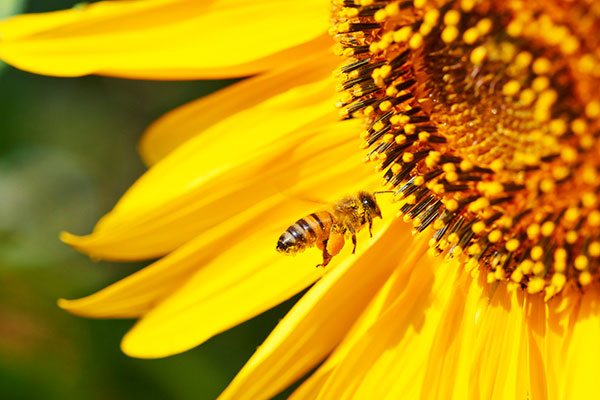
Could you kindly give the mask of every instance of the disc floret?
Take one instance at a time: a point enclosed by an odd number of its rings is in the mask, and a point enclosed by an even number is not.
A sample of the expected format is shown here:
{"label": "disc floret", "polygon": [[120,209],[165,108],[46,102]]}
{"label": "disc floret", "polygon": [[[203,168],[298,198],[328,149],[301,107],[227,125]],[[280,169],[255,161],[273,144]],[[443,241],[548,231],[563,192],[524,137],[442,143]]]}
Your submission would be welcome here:
{"label": "disc floret", "polygon": [[531,294],[544,293],[547,300],[568,287],[589,288],[600,281],[600,252],[599,169],[600,99],[594,88],[600,84],[599,35],[600,20],[591,3],[581,0],[560,6],[537,2],[506,2],[485,0],[441,1],[334,0],[333,11],[335,23],[332,32],[338,43],[335,51],[348,61],[338,72],[341,97],[339,105],[345,118],[364,118],[363,147],[368,149],[366,160],[378,163],[376,168],[383,172],[384,184],[394,190],[404,219],[413,224],[415,232],[432,231],[430,245],[434,253],[463,257],[469,267],[477,266],[484,270],[489,282],[504,281]]}

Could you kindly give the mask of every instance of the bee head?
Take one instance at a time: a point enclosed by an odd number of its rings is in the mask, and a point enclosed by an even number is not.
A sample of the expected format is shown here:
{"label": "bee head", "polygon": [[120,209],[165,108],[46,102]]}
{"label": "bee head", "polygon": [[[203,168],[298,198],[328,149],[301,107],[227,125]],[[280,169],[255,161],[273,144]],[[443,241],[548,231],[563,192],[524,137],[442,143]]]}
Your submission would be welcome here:
{"label": "bee head", "polygon": [[381,211],[377,203],[373,194],[360,191],[358,197],[364,210],[373,216],[378,216],[376,217],[382,218]]}

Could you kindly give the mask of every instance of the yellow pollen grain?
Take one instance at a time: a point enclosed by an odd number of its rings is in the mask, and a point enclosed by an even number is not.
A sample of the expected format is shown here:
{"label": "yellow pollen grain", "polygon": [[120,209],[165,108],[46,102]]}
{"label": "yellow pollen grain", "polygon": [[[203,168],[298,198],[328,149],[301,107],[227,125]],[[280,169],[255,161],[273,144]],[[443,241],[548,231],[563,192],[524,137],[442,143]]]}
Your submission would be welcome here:
{"label": "yellow pollen grain", "polygon": [[476,29],[478,30],[481,35],[485,35],[489,33],[491,30],[493,26],[492,20],[488,18],[481,18],[476,25]]}
{"label": "yellow pollen grain", "polygon": [[395,125],[407,124],[410,119],[410,117],[406,115],[394,115],[394,116],[390,118],[390,122]]}
{"label": "yellow pollen grain", "polygon": [[373,125],[373,129],[376,131],[379,131],[385,127],[385,124],[383,122],[379,121]]}
{"label": "yellow pollen grain", "polygon": [[520,243],[517,239],[513,238],[514,239],[510,239],[506,244],[505,247],[509,252],[513,252],[518,249],[519,245],[520,247]]}
{"label": "yellow pollen grain", "polygon": [[469,255],[476,255],[480,253],[481,253],[481,249],[479,245],[476,243],[471,245],[470,245],[467,252],[468,252]]}
{"label": "yellow pollen grain", "polygon": [[596,210],[592,210],[588,216],[587,221],[588,225],[592,227],[596,227],[600,226],[600,211]]}
{"label": "yellow pollen grain", "polygon": [[582,72],[587,73],[592,73],[597,66],[596,67],[596,62],[593,54],[584,54],[580,59],[578,65]]}
{"label": "yellow pollen grain", "polygon": [[556,136],[560,136],[566,133],[568,128],[566,121],[562,119],[554,119],[549,122],[549,129],[552,134]]}
{"label": "yellow pollen grain", "polygon": [[532,89],[537,92],[541,92],[548,88],[550,84],[550,83],[549,79],[545,76],[540,76],[536,78],[535,78],[532,83]]}
{"label": "yellow pollen grain", "polygon": [[578,236],[577,232],[571,230],[567,232],[565,236],[565,241],[569,244],[573,244],[577,242]]}
{"label": "yellow pollen grain", "polygon": [[379,109],[384,112],[388,111],[389,110],[393,107],[393,105],[390,100],[386,100],[379,105]]}
{"label": "yellow pollen grain", "polygon": [[383,136],[382,141],[386,143],[390,143],[394,142],[394,135],[392,134],[387,134]]}
{"label": "yellow pollen grain", "polygon": [[500,43],[500,59],[506,63],[512,62],[510,61],[515,57],[516,49],[515,45],[507,41],[504,41]]}
{"label": "yellow pollen grain", "polygon": [[449,163],[447,163],[443,165],[442,168],[444,172],[456,172],[456,168],[455,164]]}
{"label": "yellow pollen grain", "polygon": [[[389,97],[394,97],[398,94],[398,90],[393,86],[389,86],[386,90],[386,95]],[[380,85],[378,84],[378,86],[382,86]]]}
{"label": "yellow pollen grain", "polygon": [[381,9],[377,11],[376,11],[374,15],[374,18],[376,22],[383,22],[387,17],[387,13],[385,9]]}
{"label": "yellow pollen grain", "polygon": [[425,23],[434,25],[437,24],[440,14],[438,9],[434,8],[432,8],[426,12],[423,18],[423,19]]}
{"label": "yellow pollen grain", "polygon": [[590,244],[588,248],[588,252],[590,256],[596,258],[596,257],[600,257],[600,242],[596,241],[595,241],[591,243]]}
{"label": "yellow pollen grain", "polygon": [[419,30],[419,33],[423,36],[425,36],[429,35],[435,26],[435,24],[424,23],[420,26]]}
{"label": "yellow pollen grain", "polygon": [[411,27],[410,26],[406,26],[406,27],[401,28],[393,33],[393,40],[398,43],[407,42],[410,38],[413,32]]}
{"label": "yellow pollen grain", "polygon": [[513,221],[512,217],[504,215],[499,221],[499,224],[504,227],[507,228],[508,228],[512,227],[513,223]]}
{"label": "yellow pollen grain", "polygon": [[558,166],[552,171],[552,175],[555,180],[560,181],[564,180],[565,179],[570,175],[571,171],[568,167],[564,166]]}
{"label": "yellow pollen grain", "polygon": [[534,294],[538,293],[542,291],[545,285],[545,282],[543,278],[539,277],[535,277],[530,281],[529,282],[527,286],[527,290],[529,294]]}
{"label": "yellow pollen grain", "polygon": [[490,203],[488,199],[483,197],[480,197],[469,205],[469,209],[471,212],[475,212],[480,211],[490,206]]}
{"label": "yellow pollen grain", "polygon": [[461,13],[457,10],[452,9],[452,10],[447,11],[445,15],[443,20],[445,25],[457,25],[460,21]]}
{"label": "yellow pollen grain", "polygon": [[504,163],[502,160],[498,159],[496,159],[489,165],[492,170],[496,172],[501,172],[504,168]]}
{"label": "yellow pollen grain", "polygon": [[538,57],[534,62],[532,66],[532,68],[533,72],[539,75],[548,74],[551,70],[552,65],[550,60],[544,57]]}
{"label": "yellow pollen grain", "polygon": [[577,118],[571,122],[571,129],[575,135],[582,135],[587,132],[587,124],[584,119],[580,118]]}
{"label": "yellow pollen grain", "polygon": [[476,5],[478,0],[462,0],[461,2],[461,6],[462,10],[466,12],[470,12],[475,6]]}
{"label": "yellow pollen grain", "polygon": [[598,199],[597,199],[596,195],[592,192],[586,192],[582,195],[581,199],[583,206],[587,208],[591,208],[596,207]]}
{"label": "yellow pollen grain", "polygon": [[576,222],[579,217],[579,211],[578,209],[574,207],[569,207],[566,211],[564,215],[564,220],[568,222],[572,223]]}
{"label": "yellow pollen grain", "polygon": [[410,38],[409,43],[409,47],[413,49],[417,49],[421,47],[423,45],[424,41],[423,37],[420,33],[416,33]]}
{"label": "yellow pollen grain", "polygon": [[496,229],[489,233],[488,238],[488,240],[492,243],[497,243],[502,237],[502,233],[500,230]]}
{"label": "yellow pollen grain", "polygon": [[588,271],[583,271],[579,276],[579,282],[582,286],[586,286],[590,284],[592,281],[592,276],[590,272]]}
{"label": "yellow pollen grain", "polygon": [[540,260],[543,255],[543,249],[539,246],[534,246],[531,251],[531,256],[532,260],[536,261]]}
{"label": "yellow pollen grain", "polygon": [[520,83],[516,80],[511,80],[505,84],[504,85],[502,89],[502,93],[506,96],[513,96],[519,93],[521,87]]}
{"label": "yellow pollen grain", "polygon": [[399,3],[397,2],[396,2],[388,4],[385,8],[385,12],[386,10],[387,15],[391,17],[399,15],[400,11]]}
{"label": "yellow pollen grain", "polygon": [[514,64],[520,69],[524,69],[528,67],[531,63],[533,59],[533,57],[531,53],[526,51],[521,51],[523,52],[518,53],[516,57],[515,56]]}
{"label": "yellow pollen grain", "polygon": [[541,181],[539,186],[540,190],[544,193],[548,193],[552,192],[555,188],[556,186],[555,182],[551,179],[550,178],[546,178]]}
{"label": "yellow pollen grain", "polygon": [[523,23],[516,19],[512,21],[507,25],[506,30],[507,34],[512,37],[517,37],[521,35],[523,31],[524,27]]}
{"label": "yellow pollen grain", "polygon": [[582,171],[582,176],[581,174],[584,183],[591,185],[597,182],[598,180],[598,175],[597,171],[594,167],[590,166],[586,166]]}
{"label": "yellow pollen grain", "polygon": [[585,150],[590,150],[596,143],[596,139],[591,135],[584,135],[580,140],[580,146]]}
{"label": "yellow pollen grain", "polygon": [[529,239],[532,240],[536,239],[539,235],[541,230],[539,225],[537,224],[530,224],[527,228],[526,232]]}
{"label": "yellow pollen grain", "polygon": [[457,181],[458,179],[458,174],[455,172],[448,172],[445,177],[448,182],[452,183]]}
{"label": "yellow pollen grain", "polygon": [[593,101],[589,103],[588,103],[585,108],[585,113],[587,117],[592,118],[598,118],[600,115],[600,102],[598,101]]}
{"label": "yellow pollen grain", "polygon": [[479,234],[485,231],[486,227],[485,223],[483,221],[479,221],[474,224],[473,223],[472,229],[473,233],[478,234]]}
{"label": "yellow pollen grain", "polygon": [[542,261],[538,261],[534,263],[532,271],[534,275],[539,275],[545,270],[545,266]]}
{"label": "yellow pollen grain", "polygon": [[464,32],[463,36],[463,40],[465,43],[470,45],[476,42],[479,38],[479,31],[475,28],[469,28]]}
{"label": "yellow pollen grain", "polygon": [[456,26],[451,25],[449,26],[448,26],[442,31],[441,38],[445,43],[450,43],[454,41],[458,37],[459,33],[458,27],[457,29]]}
{"label": "yellow pollen grain", "polygon": [[546,222],[542,224],[541,228],[541,232],[543,236],[548,237],[553,234],[555,229],[555,225],[554,222],[550,221],[546,221]]}
{"label": "yellow pollen grain", "polygon": [[530,274],[532,271],[534,266],[534,262],[528,259],[526,259],[519,265],[519,269],[526,275]]}
{"label": "yellow pollen grain", "polygon": [[524,105],[531,105],[536,98],[536,95],[534,90],[528,88],[521,91],[519,97],[519,101]]}
{"label": "yellow pollen grain", "polygon": [[478,65],[482,63],[484,63],[483,62],[487,56],[487,51],[484,46],[479,46],[475,48],[471,52],[470,56],[470,60],[473,64]]}
{"label": "yellow pollen grain", "polygon": [[409,152],[405,152],[402,156],[402,160],[407,163],[413,161],[414,159],[414,154],[413,154]]}
{"label": "yellow pollen grain", "polygon": [[499,267],[501,268],[496,269],[496,271],[494,271],[494,278],[499,281],[505,279],[506,275],[506,274],[503,268]]}
{"label": "yellow pollen grain", "polygon": [[473,170],[474,164],[467,160],[462,160],[459,166],[461,170],[461,171],[466,172]]}
{"label": "yellow pollen grain", "polygon": [[511,275],[511,280],[518,283],[519,282],[523,279],[523,274],[520,269],[515,269]]}
{"label": "yellow pollen grain", "polygon": [[451,199],[447,201],[445,205],[446,205],[446,209],[451,212],[453,212],[457,210],[459,206],[458,202],[454,199]]}
{"label": "yellow pollen grain", "polygon": [[399,134],[399,135],[395,137],[395,142],[398,144],[403,144],[405,143],[407,139],[405,135],[401,134]]}
{"label": "yellow pollen grain", "polygon": [[551,279],[551,285],[558,289],[559,290],[563,288],[566,283],[566,277],[564,274],[560,273],[554,273]]}
{"label": "yellow pollen grain", "polygon": [[579,48],[580,44],[579,40],[575,37],[570,35],[566,38],[560,43],[560,47],[562,52],[567,55],[571,55],[575,53]]}

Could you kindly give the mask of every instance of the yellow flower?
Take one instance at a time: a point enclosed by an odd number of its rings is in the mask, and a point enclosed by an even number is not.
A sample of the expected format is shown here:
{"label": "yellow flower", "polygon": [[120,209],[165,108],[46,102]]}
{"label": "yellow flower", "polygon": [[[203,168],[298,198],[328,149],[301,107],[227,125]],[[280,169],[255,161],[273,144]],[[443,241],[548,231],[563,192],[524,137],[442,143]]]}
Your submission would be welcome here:
{"label": "yellow flower", "polygon": [[[221,398],[269,398],[323,362],[294,393],[291,398],[372,398],[573,399],[597,397],[595,365],[600,358],[599,313],[600,212],[598,208],[599,50],[600,7],[593,1],[507,2],[483,0],[429,1],[345,0],[267,1],[221,0],[154,0],[105,2],[56,13],[23,16],[0,23],[0,57],[19,68],[38,73],[65,76],[92,74],[159,79],[219,78],[258,75],[167,114],[148,129],[139,147],[150,168],[87,237],[64,234],[62,240],[95,258],[125,260],[160,258],[148,267],[88,297],[59,304],[70,312],[91,317],[136,317],[139,321],[123,340],[122,350],[133,357],[162,357],[192,348],[210,337],[269,308],[316,282],[272,332],[223,394]],[[361,164],[356,138],[361,129],[368,160],[375,161],[400,205],[380,199],[385,222],[376,221],[373,240],[361,233],[356,256],[347,249],[325,269],[314,269],[321,255],[315,250],[291,259],[275,252],[276,237],[293,221],[314,211],[314,205],[296,199],[313,196],[331,201],[360,189],[376,190],[378,178],[370,165]],[[344,67],[329,51],[328,29],[336,40],[335,54],[348,58]],[[348,120],[341,121],[333,106],[336,102]],[[399,209],[411,227],[392,215]],[[428,232],[411,239],[411,230]],[[341,99],[332,92],[337,85]]]}

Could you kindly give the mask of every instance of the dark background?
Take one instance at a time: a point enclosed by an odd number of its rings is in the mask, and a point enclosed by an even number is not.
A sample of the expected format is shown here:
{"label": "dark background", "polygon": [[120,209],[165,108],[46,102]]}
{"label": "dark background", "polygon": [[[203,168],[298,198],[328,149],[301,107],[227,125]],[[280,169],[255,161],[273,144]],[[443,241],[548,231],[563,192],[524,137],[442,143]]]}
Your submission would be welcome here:
{"label": "dark background", "polygon": [[[65,79],[33,75],[0,64],[0,398],[5,399],[215,399],[290,306],[290,302],[210,340],[198,348],[183,354],[159,360],[140,360],[129,358],[119,351],[121,336],[133,325],[133,320],[89,320],[69,315],[56,306],[57,298],[78,298],[92,293],[141,268],[144,264],[120,264],[92,261],[58,241],[59,231],[64,230],[79,234],[89,233],[97,219],[110,210],[119,197],[145,169],[135,149],[137,141],[146,126],[167,111],[224,86],[230,82],[157,82],[124,80],[100,77]],[[76,2],[72,0],[0,0],[0,14],[49,11],[72,7]]]}

